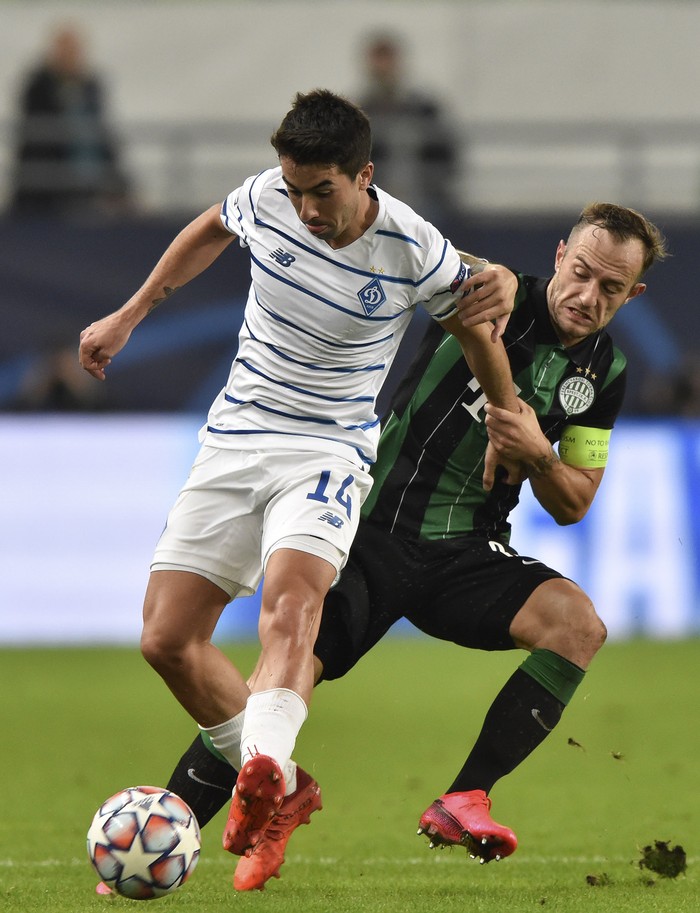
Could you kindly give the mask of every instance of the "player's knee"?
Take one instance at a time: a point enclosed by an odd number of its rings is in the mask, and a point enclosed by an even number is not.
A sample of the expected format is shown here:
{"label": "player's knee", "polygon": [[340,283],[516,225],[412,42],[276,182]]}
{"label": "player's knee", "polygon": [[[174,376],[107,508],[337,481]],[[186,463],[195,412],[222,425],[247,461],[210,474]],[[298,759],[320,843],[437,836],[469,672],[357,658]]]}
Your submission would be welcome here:
{"label": "player's knee", "polygon": [[573,660],[585,668],[606,641],[607,630],[602,620],[597,613],[591,599],[578,587],[573,584],[562,601],[559,613],[562,649],[564,655],[571,651]]}
{"label": "player's knee", "polygon": [[605,642],[607,635],[606,628],[589,597],[572,581],[561,579],[547,582],[532,594],[514,620],[510,630],[516,644],[531,650],[539,647],[549,649],[585,668]]}
{"label": "player's knee", "polygon": [[146,622],[142,632],[140,646],[142,655],[151,667],[161,675],[166,678],[171,674],[177,673],[185,665],[186,657],[186,644],[180,639],[173,636],[173,632],[166,627],[152,622]]}
{"label": "player's knee", "polygon": [[571,607],[568,616],[572,631],[581,645],[581,649],[591,658],[598,652],[605,642],[607,635],[607,630],[604,623],[597,613],[591,601],[582,591],[580,596]]}
{"label": "player's knee", "polygon": [[588,637],[597,650],[601,648],[607,639],[607,629],[603,621],[597,613],[592,603],[588,600],[590,608],[585,621],[584,626]]}

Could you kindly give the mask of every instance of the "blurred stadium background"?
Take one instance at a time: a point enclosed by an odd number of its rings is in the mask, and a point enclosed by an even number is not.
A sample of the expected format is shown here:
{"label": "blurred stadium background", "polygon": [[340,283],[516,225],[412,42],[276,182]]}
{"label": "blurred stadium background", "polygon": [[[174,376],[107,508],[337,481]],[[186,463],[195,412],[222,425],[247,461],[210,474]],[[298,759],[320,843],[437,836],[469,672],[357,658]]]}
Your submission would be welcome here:
{"label": "blurred stadium background", "polygon": [[[197,212],[223,197],[247,175],[275,162],[268,138],[296,92],[321,85],[351,95],[360,91],[360,49],[367,34],[385,28],[406,41],[411,80],[439,95],[459,142],[459,166],[452,189],[456,206],[439,227],[460,246],[530,273],[549,273],[556,244],[588,200],[608,199],[641,209],[665,230],[673,257],[650,274],[648,293],[617,316],[612,335],[631,361],[626,418],[615,433],[608,473],[589,517],[576,528],[560,530],[526,496],[514,520],[514,546],[553,564],[585,586],[616,638],[696,636],[700,630],[700,420],[700,326],[694,270],[700,242],[700,112],[699,3],[649,0],[478,0],[415,2],[409,0],[184,2],[109,0],[100,3],[0,2],[0,370],[0,515],[4,541],[0,556],[0,643],[134,643],[138,636],[142,595],[153,545],[197,447],[196,432],[231,363],[247,285],[245,256],[227,255],[140,328],[111,369],[107,385],[82,384],[73,359],[80,331],[90,321],[114,309],[135,290],[174,234]],[[59,220],[10,214],[20,78],[42,50],[52,26],[68,21],[81,27],[107,92],[108,114],[132,188],[128,207]],[[220,638],[254,637],[257,602],[253,598],[227,611]],[[417,319],[389,382],[399,375],[421,329]],[[72,404],[50,395],[61,382],[74,392]]]}

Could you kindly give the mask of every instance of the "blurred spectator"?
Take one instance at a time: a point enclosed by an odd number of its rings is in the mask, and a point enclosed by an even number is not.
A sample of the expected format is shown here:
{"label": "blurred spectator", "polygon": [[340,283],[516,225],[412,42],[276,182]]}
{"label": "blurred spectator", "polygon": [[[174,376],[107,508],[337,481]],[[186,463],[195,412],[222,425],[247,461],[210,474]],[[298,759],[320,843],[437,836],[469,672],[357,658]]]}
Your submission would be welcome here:
{"label": "blurred spectator", "polygon": [[109,406],[102,385],[95,384],[90,377],[79,365],[75,347],[71,345],[58,348],[51,352],[42,353],[32,362],[21,383],[17,400],[13,405],[14,411],[76,412],[104,410]]}
{"label": "blurred spectator", "polygon": [[98,77],[89,70],[82,35],[72,27],[62,26],[53,33],[44,60],[25,77],[19,100],[17,159],[14,177],[14,193],[9,207],[14,214],[60,215],[108,210],[123,205],[127,198],[127,183],[119,166],[115,144],[104,122],[103,91]]}
{"label": "blurred spectator", "polygon": [[370,118],[373,135],[372,157],[375,167],[375,181],[380,188],[410,204],[430,220],[437,220],[458,209],[453,184],[457,169],[458,151],[456,140],[444,117],[440,103],[430,95],[407,84],[404,69],[405,51],[399,38],[385,34],[376,34],[369,39],[364,49],[365,77],[366,83],[359,102]]}
{"label": "blurred spectator", "polygon": [[675,371],[664,373],[646,371],[640,395],[640,411],[648,415],[655,416],[690,418],[700,418],[700,352],[691,352],[685,356]]}

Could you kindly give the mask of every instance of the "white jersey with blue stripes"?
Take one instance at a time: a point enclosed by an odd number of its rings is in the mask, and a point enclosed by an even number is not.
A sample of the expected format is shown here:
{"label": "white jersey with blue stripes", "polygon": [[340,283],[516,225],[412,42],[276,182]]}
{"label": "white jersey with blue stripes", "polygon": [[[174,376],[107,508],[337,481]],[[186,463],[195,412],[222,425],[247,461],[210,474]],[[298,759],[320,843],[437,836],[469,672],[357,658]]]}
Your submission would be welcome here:
{"label": "white jersey with blue stripes", "polygon": [[336,453],[364,467],[374,462],[380,425],[375,411],[376,399],[415,307],[420,303],[437,320],[454,313],[454,292],[465,272],[455,248],[408,206],[373,187],[380,207],[374,225],[350,245],[337,250],[312,235],[300,220],[289,199],[279,167],[250,178],[223,201],[221,221],[250,250],[251,284],[235,357],[226,386],[213,402],[202,437],[208,444],[224,448],[310,450]]}

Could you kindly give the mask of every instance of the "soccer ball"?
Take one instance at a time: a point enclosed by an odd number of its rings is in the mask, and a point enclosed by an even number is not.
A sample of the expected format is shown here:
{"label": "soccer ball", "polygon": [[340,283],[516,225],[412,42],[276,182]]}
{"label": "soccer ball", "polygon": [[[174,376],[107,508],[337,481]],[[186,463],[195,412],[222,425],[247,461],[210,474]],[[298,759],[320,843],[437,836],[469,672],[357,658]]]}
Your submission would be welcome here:
{"label": "soccer ball", "polygon": [[200,851],[200,830],[193,812],[181,798],[166,789],[147,785],[123,789],[105,801],[96,812],[87,835],[87,850],[91,862],[102,881],[115,892],[128,898],[142,900],[160,897],[173,892],[189,878],[196,866]]}

